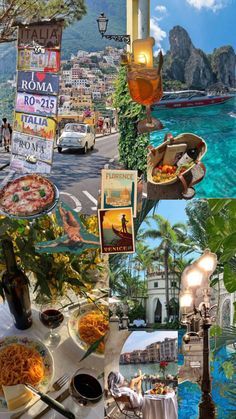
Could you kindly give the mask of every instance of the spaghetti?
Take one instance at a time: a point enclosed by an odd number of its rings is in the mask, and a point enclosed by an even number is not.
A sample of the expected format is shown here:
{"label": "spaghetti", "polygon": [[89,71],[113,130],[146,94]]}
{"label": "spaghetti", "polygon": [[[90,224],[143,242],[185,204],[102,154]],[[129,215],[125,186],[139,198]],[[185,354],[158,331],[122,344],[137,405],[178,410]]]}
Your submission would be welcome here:
{"label": "spaghetti", "polygon": [[27,383],[33,385],[37,385],[41,381],[44,376],[45,371],[43,361],[41,356],[35,349],[18,344],[11,344],[4,348],[0,352],[0,391],[3,385],[8,386],[19,384],[23,384]]}
{"label": "spaghetti", "polygon": [[[78,326],[79,335],[82,340],[89,345],[91,345],[104,336],[108,330],[108,321],[105,315],[98,311],[92,311],[80,318]],[[104,354],[105,345],[103,341],[98,345],[97,351]]]}

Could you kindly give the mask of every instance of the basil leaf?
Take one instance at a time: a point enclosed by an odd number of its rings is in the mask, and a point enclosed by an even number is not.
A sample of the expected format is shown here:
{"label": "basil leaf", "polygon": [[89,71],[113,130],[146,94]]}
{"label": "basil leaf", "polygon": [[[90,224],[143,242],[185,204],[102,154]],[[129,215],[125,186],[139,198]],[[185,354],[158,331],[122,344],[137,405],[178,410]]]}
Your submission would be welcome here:
{"label": "basil leaf", "polygon": [[18,202],[20,199],[18,195],[16,194],[14,194],[12,200],[14,202]]}
{"label": "basil leaf", "polygon": [[30,187],[29,186],[26,186],[22,187],[22,190],[27,191],[31,190],[30,189]]}
{"label": "basil leaf", "polygon": [[45,197],[46,195],[45,190],[44,189],[40,189],[39,193],[41,197]]}

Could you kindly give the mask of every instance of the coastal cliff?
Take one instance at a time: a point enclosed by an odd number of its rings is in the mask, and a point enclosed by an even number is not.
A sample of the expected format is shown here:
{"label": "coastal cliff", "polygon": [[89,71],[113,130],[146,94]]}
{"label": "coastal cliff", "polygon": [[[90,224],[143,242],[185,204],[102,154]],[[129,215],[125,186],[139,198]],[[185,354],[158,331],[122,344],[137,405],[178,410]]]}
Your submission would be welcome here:
{"label": "coastal cliff", "polygon": [[180,26],[176,26],[170,31],[169,35],[170,49],[165,56],[164,73],[163,78],[168,80],[177,81],[183,84],[185,87],[195,89],[205,89],[211,85],[219,82],[229,88],[235,87],[235,76],[236,56],[232,46],[223,46],[214,50],[213,53],[208,55],[201,50],[196,48],[193,44],[186,30]]}

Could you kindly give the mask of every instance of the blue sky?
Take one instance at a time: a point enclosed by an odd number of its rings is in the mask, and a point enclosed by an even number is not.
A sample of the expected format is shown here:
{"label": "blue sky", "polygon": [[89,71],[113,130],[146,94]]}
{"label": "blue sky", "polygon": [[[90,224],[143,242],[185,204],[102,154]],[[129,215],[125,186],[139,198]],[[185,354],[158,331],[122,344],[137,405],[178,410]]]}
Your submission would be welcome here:
{"label": "blue sky", "polygon": [[178,332],[176,331],[158,331],[147,333],[149,332],[140,331],[138,332],[132,332],[131,334],[126,341],[122,349],[122,353],[126,352],[130,352],[136,349],[145,349],[146,346],[150,344],[158,341],[162,341],[166,338],[177,338]]}
{"label": "blue sky", "polygon": [[200,48],[209,54],[215,48],[225,45],[232,45],[236,50],[236,26],[235,22],[236,12],[236,0],[151,0],[151,23],[152,35],[156,40],[156,45],[163,48],[165,52],[169,49],[168,34],[170,29],[177,25],[184,27],[188,32],[195,47]]}
{"label": "blue sky", "polygon": [[[158,205],[155,211],[155,213],[160,215],[167,219],[172,225],[176,223],[187,223],[187,216],[185,212],[185,210],[187,203],[185,200],[161,200]],[[159,241],[160,240],[147,239],[145,241],[150,247],[154,244],[155,246]],[[152,221],[151,225],[154,229],[156,227],[156,223]],[[143,223],[142,228],[145,229],[147,228],[147,224]],[[149,215],[153,215],[153,211],[152,209]]]}

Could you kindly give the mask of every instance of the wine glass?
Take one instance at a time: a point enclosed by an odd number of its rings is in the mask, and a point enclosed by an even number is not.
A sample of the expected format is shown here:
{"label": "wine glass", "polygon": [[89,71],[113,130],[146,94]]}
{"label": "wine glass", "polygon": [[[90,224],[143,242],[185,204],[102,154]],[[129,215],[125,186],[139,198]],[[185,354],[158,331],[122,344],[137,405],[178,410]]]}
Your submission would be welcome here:
{"label": "wine glass", "polygon": [[75,402],[80,408],[79,412],[79,416],[82,417],[87,415],[87,409],[83,408],[90,408],[96,404],[102,399],[103,395],[103,390],[102,379],[98,377],[98,373],[95,369],[79,368],[74,374],[71,379],[69,387],[69,391],[72,398]]}
{"label": "wine glass", "polygon": [[55,347],[59,344],[61,337],[59,333],[55,332],[55,328],[56,330],[62,323],[64,319],[64,314],[63,316],[61,305],[58,303],[54,301],[50,301],[42,304],[40,309],[39,318],[43,325],[50,329],[49,333],[46,334],[44,340],[45,340],[45,344],[50,347]]}
{"label": "wine glass", "polygon": [[142,105],[146,105],[147,118],[143,120],[138,123],[138,129],[139,133],[149,132],[157,130],[164,129],[161,121],[151,116],[151,105],[155,103],[159,102],[163,95],[163,87],[161,74],[158,74],[158,69],[154,68],[139,68],[131,66],[127,74],[128,83],[131,97],[136,102]]}

